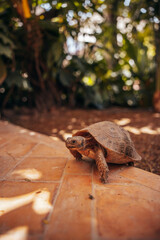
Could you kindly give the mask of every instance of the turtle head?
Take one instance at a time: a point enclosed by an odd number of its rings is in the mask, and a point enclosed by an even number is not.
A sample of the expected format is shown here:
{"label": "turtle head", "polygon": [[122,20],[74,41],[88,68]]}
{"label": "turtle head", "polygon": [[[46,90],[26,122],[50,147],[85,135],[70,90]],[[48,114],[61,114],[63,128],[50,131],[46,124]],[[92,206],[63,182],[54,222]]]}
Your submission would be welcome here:
{"label": "turtle head", "polygon": [[73,150],[84,149],[85,145],[85,138],[81,136],[73,136],[75,137],[71,137],[67,138],[66,143],[66,147],[70,149],[71,150]]}

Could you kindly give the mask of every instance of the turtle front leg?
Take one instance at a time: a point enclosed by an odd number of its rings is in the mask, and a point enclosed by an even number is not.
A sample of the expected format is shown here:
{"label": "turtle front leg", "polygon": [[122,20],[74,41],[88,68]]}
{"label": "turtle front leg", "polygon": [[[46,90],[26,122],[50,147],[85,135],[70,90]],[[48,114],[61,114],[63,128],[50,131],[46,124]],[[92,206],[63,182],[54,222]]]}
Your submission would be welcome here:
{"label": "turtle front leg", "polygon": [[109,171],[108,166],[106,162],[106,160],[104,156],[104,154],[101,148],[99,148],[98,150],[97,148],[96,155],[96,163],[100,176],[100,180],[101,178],[102,183],[106,183],[107,182],[108,174]]}
{"label": "turtle front leg", "polygon": [[74,150],[70,150],[71,154],[75,157],[77,161],[81,161],[82,160],[82,156],[78,151]]}

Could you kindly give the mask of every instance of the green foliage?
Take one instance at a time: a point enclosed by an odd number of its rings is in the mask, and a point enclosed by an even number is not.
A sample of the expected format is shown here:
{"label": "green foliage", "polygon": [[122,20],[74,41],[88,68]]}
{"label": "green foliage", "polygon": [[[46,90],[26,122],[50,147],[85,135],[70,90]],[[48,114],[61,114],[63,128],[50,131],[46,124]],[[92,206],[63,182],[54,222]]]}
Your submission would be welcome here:
{"label": "green foliage", "polygon": [[7,72],[6,65],[4,64],[1,58],[0,59],[0,70],[1,68],[0,75],[0,83],[1,85],[6,78],[7,74]]}
{"label": "green foliage", "polygon": [[[32,15],[31,19],[24,19],[9,1],[2,1],[0,8],[0,80],[0,100],[2,104],[7,100],[10,93],[10,99],[7,106],[20,105],[30,105],[38,107],[42,106],[48,108],[53,104],[86,107],[95,107],[101,109],[111,104],[115,104],[132,107],[141,105],[144,106],[150,105],[153,92],[155,88],[155,32],[159,27],[158,5],[156,1],[131,1],[129,6],[125,6],[124,1],[109,0],[107,1],[100,0],[96,1],[69,1],[34,0],[28,1]],[[9,89],[14,89],[11,93]]]}
{"label": "green foliage", "polygon": [[10,38],[8,29],[7,28],[1,20],[0,23],[0,70],[1,68],[0,75],[0,83],[1,85],[7,76],[7,64],[10,59],[11,62],[14,56],[13,50],[15,49],[15,46],[13,42]]}

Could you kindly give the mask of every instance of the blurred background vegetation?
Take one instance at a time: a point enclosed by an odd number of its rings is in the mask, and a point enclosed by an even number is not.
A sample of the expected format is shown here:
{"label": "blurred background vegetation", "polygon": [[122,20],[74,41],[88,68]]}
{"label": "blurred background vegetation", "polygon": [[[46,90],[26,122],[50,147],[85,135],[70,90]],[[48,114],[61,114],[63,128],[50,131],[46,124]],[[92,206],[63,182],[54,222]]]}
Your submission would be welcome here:
{"label": "blurred background vegetation", "polygon": [[35,107],[40,110],[48,110],[54,105],[58,106],[83,107],[92,107],[100,109],[113,105],[134,107],[139,106],[145,107],[152,106],[153,93],[160,90],[160,0],[105,0],[60,1],[52,0],[0,0],[0,106],[2,111],[5,108],[12,108],[16,106],[22,106]]}

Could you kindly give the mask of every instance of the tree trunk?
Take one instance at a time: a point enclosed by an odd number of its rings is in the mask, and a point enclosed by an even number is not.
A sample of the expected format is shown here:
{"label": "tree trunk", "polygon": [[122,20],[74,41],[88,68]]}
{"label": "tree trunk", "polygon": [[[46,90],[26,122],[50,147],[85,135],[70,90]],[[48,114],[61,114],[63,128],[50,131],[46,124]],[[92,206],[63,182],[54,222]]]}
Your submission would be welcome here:
{"label": "tree trunk", "polygon": [[[155,86],[155,92],[153,98],[153,105],[156,112],[160,112],[160,23],[158,24],[158,28],[159,29],[155,30],[155,38],[156,54],[156,66],[155,83],[156,83]],[[160,2],[159,4],[159,10],[160,8]]]}

